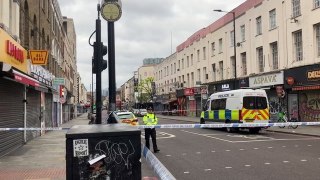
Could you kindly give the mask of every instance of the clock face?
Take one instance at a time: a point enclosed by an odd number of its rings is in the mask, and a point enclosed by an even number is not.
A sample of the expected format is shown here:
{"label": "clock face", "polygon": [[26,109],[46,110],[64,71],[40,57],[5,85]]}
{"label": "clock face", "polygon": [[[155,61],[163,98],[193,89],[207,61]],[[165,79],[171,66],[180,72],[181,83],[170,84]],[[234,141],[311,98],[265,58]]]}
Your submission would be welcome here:
{"label": "clock face", "polygon": [[107,3],[103,4],[101,14],[104,19],[111,22],[118,21],[116,20],[120,19],[122,11],[121,12],[121,7],[116,3],[108,2],[110,3]]}

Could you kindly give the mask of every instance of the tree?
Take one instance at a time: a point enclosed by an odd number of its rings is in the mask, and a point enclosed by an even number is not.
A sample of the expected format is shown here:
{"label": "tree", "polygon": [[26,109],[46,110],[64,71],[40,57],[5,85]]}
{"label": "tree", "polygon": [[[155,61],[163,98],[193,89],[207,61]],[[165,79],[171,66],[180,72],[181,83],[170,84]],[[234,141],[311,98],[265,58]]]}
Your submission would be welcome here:
{"label": "tree", "polygon": [[139,102],[142,103],[149,103],[153,98],[153,94],[152,83],[154,82],[154,78],[152,77],[148,77],[148,78],[141,80],[138,84],[137,89],[138,93],[138,97],[137,97]]}

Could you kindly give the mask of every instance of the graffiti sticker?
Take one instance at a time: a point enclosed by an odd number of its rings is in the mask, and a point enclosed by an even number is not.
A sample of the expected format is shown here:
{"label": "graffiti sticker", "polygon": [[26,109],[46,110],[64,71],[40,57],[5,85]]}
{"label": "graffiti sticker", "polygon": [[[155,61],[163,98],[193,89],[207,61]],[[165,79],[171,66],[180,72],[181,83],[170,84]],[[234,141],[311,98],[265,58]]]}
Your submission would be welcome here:
{"label": "graffiti sticker", "polygon": [[88,139],[75,139],[77,140],[73,140],[73,141],[74,157],[87,156],[89,155],[88,143]]}

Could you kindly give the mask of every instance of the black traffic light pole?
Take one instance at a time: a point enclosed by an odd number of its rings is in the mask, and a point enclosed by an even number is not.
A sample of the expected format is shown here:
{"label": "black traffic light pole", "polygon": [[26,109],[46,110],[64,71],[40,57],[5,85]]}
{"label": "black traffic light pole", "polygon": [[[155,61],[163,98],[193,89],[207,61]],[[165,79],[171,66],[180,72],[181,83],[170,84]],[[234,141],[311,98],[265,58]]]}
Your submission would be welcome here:
{"label": "black traffic light pole", "polygon": [[115,61],[115,43],[114,26],[114,22],[108,22],[108,44],[109,52],[108,56],[109,62],[109,101],[109,111],[115,111],[116,109],[116,88]]}
{"label": "black traffic light pole", "polygon": [[102,53],[101,40],[101,29],[100,10],[100,5],[98,5],[98,19],[96,19],[96,36],[95,49],[94,54],[95,52],[95,56],[96,80],[96,124],[101,124],[101,119],[102,119],[101,115],[102,105],[101,99],[102,101],[101,94],[101,73],[102,67],[101,69],[102,60],[102,56],[101,51]]}

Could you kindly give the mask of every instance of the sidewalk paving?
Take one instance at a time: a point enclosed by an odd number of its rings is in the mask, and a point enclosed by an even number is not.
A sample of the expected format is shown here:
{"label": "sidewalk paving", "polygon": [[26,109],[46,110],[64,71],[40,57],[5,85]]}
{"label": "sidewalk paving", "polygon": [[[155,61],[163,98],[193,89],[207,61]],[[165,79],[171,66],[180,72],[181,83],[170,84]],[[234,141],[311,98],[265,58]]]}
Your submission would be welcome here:
{"label": "sidewalk paving", "polygon": [[[44,135],[36,138],[30,141],[26,144],[18,149],[9,154],[5,156],[0,158],[0,180],[58,180],[62,180],[66,179],[66,159],[65,161],[66,153],[66,129],[61,131],[52,131],[48,132]],[[60,127],[69,128],[75,125],[87,125],[89,121],[87,118],[87,114],[85,113],[77,118],[66,123]],[[141,171],[143,179],[149,177],[155,178],[155,174],[146,162],[142,156]]]}
{"label": "sidewalk paving", "polygon": [[[269,127],[266,131],[274,132],[287,133],[299,135],[304,135],[311,136],[320,137],[320,126],[298,126],[298,128],[297,129],[293,129],[288,127],[283,128],[275,127]],[[191,123],[199,123],[200,119],[199,117],[178,116],[168,116],[157,114],[157,116],[160,120],[160,125],[161,123],[161,119],[170,119],[174,120],[187,121]]]}

